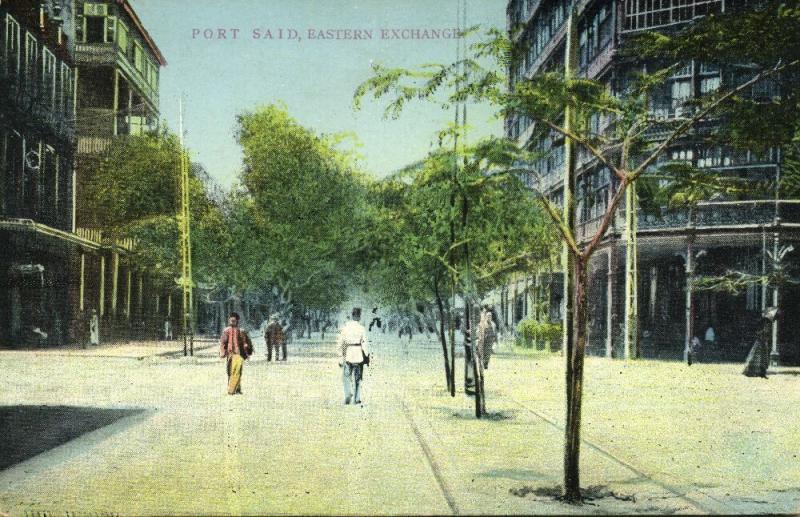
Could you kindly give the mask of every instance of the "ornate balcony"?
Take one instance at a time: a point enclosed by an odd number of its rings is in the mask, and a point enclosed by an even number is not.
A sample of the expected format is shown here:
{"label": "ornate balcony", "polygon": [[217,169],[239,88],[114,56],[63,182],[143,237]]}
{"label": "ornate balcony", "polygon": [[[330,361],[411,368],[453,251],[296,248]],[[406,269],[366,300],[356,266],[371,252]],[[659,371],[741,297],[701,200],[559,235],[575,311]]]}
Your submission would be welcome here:
{"label": "ornate balcony", "polygon": [[684,228],[707,229],[711,228],[744,229],[772,225],[776,222],[796,224],[800,223],[800,200],[752,200],[745,201],[707,202],[698,204],[696,207],[667,211],[659,215],[655,215],[640,213],[638,218],[639,232],[650,231],[673,230]]}
{"label": "ornate balcony", "polygon": [[[638,230],[639,234],[658,233],[678,233],[683,231],[708,230],[724,230],[733,231],[737,230],[750,231],[763,227],[771,227],[777,224],[800,225],[800,200],[756,200],[743,201],[705,202],[691,208],[665,211],[658,215],[638,212]],[[602,217],[597,217],[580,223],[577,229],[578,242],[586,243],[594,236],[600,225]],[[625,224],[624,209],[620,209],[615,215],[614,219],[609,230],[624,234]]]}

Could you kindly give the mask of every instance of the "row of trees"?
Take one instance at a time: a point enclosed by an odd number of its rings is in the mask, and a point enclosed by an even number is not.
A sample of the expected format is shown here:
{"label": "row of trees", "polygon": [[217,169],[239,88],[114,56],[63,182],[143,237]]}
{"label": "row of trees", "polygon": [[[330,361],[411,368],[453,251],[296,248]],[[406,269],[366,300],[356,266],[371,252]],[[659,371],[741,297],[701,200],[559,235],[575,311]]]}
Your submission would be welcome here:
{"label": "row of trees", "polygon": [[[281,106],[269,105],[238,116],[236,137],[244,153],[244,166],[238,184],[220,198],[215,198],[199,175],[200,166],[191,167],[190,198],[194,284],[214,288],[218,295],[257,302],[293,321],[305,323],[309,316],[325,325],[346,296],[364,261],[357,254],[367,246],[368,211],[365,206],[368,181],[355,170],[349,153],[337,150],[342,138],[320,136],[296,123]],[[178,228],[180,142],[177,136],[165,130],[146,135],[119,137],[102,156],[86,186],[82,208],[88,225],[104,228],[111,236],[137,239],[136,262],[163,276],[180,278],[180,256]]]}

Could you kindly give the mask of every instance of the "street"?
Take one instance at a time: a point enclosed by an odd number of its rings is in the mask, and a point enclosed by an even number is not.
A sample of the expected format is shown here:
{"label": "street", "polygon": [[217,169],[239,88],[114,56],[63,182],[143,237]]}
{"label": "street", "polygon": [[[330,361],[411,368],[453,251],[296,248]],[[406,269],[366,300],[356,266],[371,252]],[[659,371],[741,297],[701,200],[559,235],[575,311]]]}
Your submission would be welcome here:
{"label": "street", "polygon": [[[0,389],[4,456],[19,460],[0,471],[0,511],[14,515],[29,513],[156,514],[290,514],[727,513],[795,513],[800,511],[797,458],[800,448],[793,426],[800,414],[800,395],[794,387],[797,371],[782,369],[765,380],[743,377],[740,365],[723,365],[587,359],[583,423],[582,482],[587,500],[583,506],[568,506],[552,498],[562,481],[563,361],[562,356],[496,354],[487,373],[487,417],[475,421],[472,403],[460,390],[453,399],[445,392],[439,344],[418,339],[411,343],[379,337],[365,378],[363,406],[345,406],[332,342],[302,339],[291,344],[287,363],[266,363],[263,340],[256,340],[256,355],[245,364],[241,396],[226,396],[224,365],[212,343],[199,343],[196,355],[146,353],[146,347],[118,346],[112,356],[97,350],[1,351],[0,364],[6,373]],[[456,371],[463,376],[461,357]]]}

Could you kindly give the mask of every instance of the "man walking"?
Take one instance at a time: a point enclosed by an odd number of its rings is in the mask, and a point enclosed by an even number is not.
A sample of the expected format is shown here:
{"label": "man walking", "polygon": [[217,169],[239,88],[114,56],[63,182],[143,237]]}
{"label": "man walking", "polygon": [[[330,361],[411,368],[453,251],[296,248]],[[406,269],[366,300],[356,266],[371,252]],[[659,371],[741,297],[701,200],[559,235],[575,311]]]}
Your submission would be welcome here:
{"label": "man walking", "polygon": [[267,348],[267,360],[272,361],[272,351],[274,346],[276,361],[280,361],[279,355],[279,349],[282,349],[282,360],[286,362],[287,354],[287,350],[286,337],[283,329],[278,320],[278,314],[273,314],[270,318],[270,323],[266,326],[264,336]]}
{"label": "man walking", "polygon": [[239,328],[239,314],[233,311],[229,316],[229,326],[224,329],[220,338],[220,357],[227,359],[226,365],[226,369],[228,377],[228,391],[228,395],[241,394],[241,378],[244,360],[248,358],[253,352],[253,348],[252,343],[247,333]]}
{"label": "man walking", "polygon": [[343,368],[343,380],[345,404],[352,403],[361,404],[361,382],[363,375],[363,367],[369,353],[367,336],[364,328],[359,322],[361,314],[361,309],[356,307],[352,311],[351,319],[340,330],[337,341],[337,349],[339,356],[339,366]]}

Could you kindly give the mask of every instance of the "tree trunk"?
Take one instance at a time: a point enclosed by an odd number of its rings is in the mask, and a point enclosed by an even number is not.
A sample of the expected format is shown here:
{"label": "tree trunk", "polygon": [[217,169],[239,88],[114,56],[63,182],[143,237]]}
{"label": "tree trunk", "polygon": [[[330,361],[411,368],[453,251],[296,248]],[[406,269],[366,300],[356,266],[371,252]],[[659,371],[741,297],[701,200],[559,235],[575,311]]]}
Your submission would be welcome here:
{"label": "tree trunk", "polygon": [[574,260],[575,283],[574,302],[574,316],[570,331],[574,337],[572,349],[567,358],[568,364],[566,384],[567,388],[567,410],[565,432],[564,461],[564,501],[571,503],[577,503],[581,502],[579,463],[583,368],[588,326],[588,299],[587,295],[588,281],[587,269],[588,265],[588,258],[579,257]]}
{"label": "tree trunk", "polygon": [[440,294],[438,280],[434,284],[434,292],[439,313],[440,330],[439,334],[442,347],[444,363],[444,369],[447,388],[452,394],[454,391],[452,384],[452,377],[450,371],[450,365],[447,346],[447,338],[445,334],[445,313],[444,304]]}
{"label": "tree trunk", "polygon": [[450,389],[451,397],[455,397],[455,323],[454,319],[455,303],[455,281],[451,278],[450,287],[451,285],[451,304],[448,309],[448,324],[449,326],[448,333],[450,348],[450,365],[449,369],[450,375]]}

